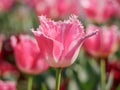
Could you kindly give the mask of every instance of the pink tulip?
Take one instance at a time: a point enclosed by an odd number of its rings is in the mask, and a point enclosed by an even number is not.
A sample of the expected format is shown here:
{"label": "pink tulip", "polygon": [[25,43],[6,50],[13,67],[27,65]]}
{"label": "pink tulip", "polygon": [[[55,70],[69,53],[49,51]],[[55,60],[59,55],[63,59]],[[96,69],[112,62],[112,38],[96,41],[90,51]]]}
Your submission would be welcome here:
{"label": "pink tulip", "polygon": [[87,38],[95,34],[96,32],[96,31],[91,33],[87,35],[85,33],[82,25],[79,21],[75,16],[73,16],[68,20],[55,22],[52,20],[45,18],[47,17],[41,16],[39,18],[41,24],[37,30],[38,31],[33,31],[34,34],[36,38],[40,48],[46,60],[50,66],[54,67],[58,67],[58,68],[70,66],[76,59],[79,53],[80,48],[85,38]]}
{"label": "pink tulip", "polygon": [[0,12],[3,11],[1,12],[6,11],[9,9],[10,9],[13,4],[14,0],[0,0]]}
{"label": "pink tulip", "polygon": [[11,42],[14,49],[14,53],[16,62],[19,69],[24,72],[30,74],[38,74],[48,69],[48,63],[47,65],[42,55],[42,52],[39,48],[36,41],[34,39],[27,35],[21,35],[17,38],[14,36],[11,37]]}
{"label": "pink tulip", "polygon": [[1,81],[0,79],[0,90],[16,90],[16,83],[12,81]]}
{"label": "pink tulip", "polygon": [[87,52],[95,57],[107,57],[112,54],[115,53],[116,49],[117,51],[118,46],[119,38],[118,40],[118,35],[117,26],[113,26],[115,25],[108,27],[98,27],[93,25],[89,25],[87,28],[87,32],[91,32],[96,29],[100,30],[99,31],[97,35],[90,38],[86,39],[84,45],[85,49]]}
{"label": "pink tulip", "polygon": [[117,8],[115,0],[81,0],[81,6],[82,6],[87,17],[96,22],[103,22],[110,19],[116,12],[118,8]]}
{"label": "pink tulip", "polygon": [[74,14],[79,15],[80,13],[80,5],[79,0],[36,0],[35,5],[35,9],[37,13],[37,15],[44,15],[48,17],[54,18],[55,19],[68,17],[70,14]]}

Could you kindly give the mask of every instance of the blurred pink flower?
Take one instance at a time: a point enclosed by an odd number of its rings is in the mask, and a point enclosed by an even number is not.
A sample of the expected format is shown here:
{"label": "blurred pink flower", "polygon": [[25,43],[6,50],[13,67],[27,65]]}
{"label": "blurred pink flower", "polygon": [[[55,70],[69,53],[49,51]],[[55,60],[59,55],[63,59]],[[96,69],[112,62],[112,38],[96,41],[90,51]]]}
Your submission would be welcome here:
{"label": "blurred pink flower", "polygon": [[16,83],[12,81],[1,81],[0,79],[0,90],[17,90],[16,87]]}
{"label": "blurred pink flower", "polygon": [[79,0],[36,0],[35,3],[35,9],[37,13],[37,15],[44,15],[51,18],[56,18],[54,19],[59,18],[63,18],[67,17],[72,14],[74,14],[79,15],[80,13],[80,5]]}
{"label": "blurred pink flower", "polygon": [[97,32],[93,32],[87,35],[85,33],[82,25],[80,21],[79,23],[79,19],[78,21],[76,16],[74,16],[70,17],[69,20],[55,22],[55,21],[45,18],[47,17],[41,16],[39,18],[41,24],[37,30],[38,31],[33,31],[34,34],[36,38],[40,48],[49,65],[53,67],[58,67],[58,68],[70,66],[76,59],[79,53],[80,48],[85,38],[87,38],[95,34]]}
{"label": "blurred pink flower", "polygon": [[9,74],[10,75],[15,75],[17,79],[18,76],[19,78],[19,72],[15,66],[9,63],[4,60],[1,60],[0,63],[0,74],[2,78],[3,76],[3,78]]}
{"label": "blurred pink flower", "polygon": [[0,0],[0,12],[3,11],[1,12],[6,11],[10,9],[14,2],[14,0]]}
{"label": "blurred pink flower", "polygon": [[87,28],[87,33],[93,32],[95,29],[98,29],[99,31],[96,36],[94,36],[85,40],[84,46],[86,51],[90,54],[94,56],[95,57],[107,57],[112,54],[116,52],[114,51],[117,51],[119,40],[118,30],[116,29],[118,29],[117,26],[113,25],[109,27],[104,27],[106,26],[102,27],[98,27],[93,25],[89,25]]}
{"label": "blurred pink flower", "polygon": [[11,43],[14,49],[14,52],[16,63],[19,69],[24,72],[30,74],[37,74],[41,73],[46,70],[48,69],[48,65],[45,61],[42,55],[42,51],[40,50],[39,49],[39,48],[36,41],[34,39],[27,35],[21,35],[17,38],[14,36],[11,37]]}
{"label": "blurred pink flower", "polygon": [[81,0],[81,6],[82,6],[87,17],[94,21],[95,22],[103,22],[110,19],[113,15],[115,15],[116,12],[118,8],[117,8],[115,0]]}

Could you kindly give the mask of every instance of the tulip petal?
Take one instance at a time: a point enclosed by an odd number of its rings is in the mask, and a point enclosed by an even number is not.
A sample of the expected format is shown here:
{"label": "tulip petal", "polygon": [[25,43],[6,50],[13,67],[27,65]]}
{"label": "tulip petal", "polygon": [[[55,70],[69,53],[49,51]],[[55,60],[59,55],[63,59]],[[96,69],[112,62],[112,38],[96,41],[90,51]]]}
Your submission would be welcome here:
{"label": "tulip petal", "polygon": [[[97,30],[93,32],[88,34],[81,38],[79,40],[75,45],[74,47],[70,52],[69,50],[69,54],[68,52],[66,56],[65,56],[68,61],[70,58],[72,58],[72,60],[70,61],[74,62],[77,57],[79,53],[79,50],[82,44],[85,39],[90,37],[96,34],[98,31]],[[72,56],[73,57],[71,57],[71,56]]]}

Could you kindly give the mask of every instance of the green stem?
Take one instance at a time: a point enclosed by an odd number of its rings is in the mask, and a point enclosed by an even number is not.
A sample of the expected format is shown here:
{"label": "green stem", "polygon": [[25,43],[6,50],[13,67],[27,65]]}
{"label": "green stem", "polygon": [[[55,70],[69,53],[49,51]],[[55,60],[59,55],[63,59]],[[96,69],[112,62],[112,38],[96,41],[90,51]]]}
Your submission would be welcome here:
{"label": "green stem", "polygon": [[[48,90],[47,89],[47,88],[45,84],[43,83],[42,82],[40,90]],[[41,88],[42,88],[43,89],[41,89]]]}
{"label": "green stem", "polygon": [[60,90],[60,85],[61,73],[62,69],[60,68],[58,68],[56,72],[56,90]]}
{"label": "green stem", "polygon": [[32,84],[33,78],[34,77],[30,76],[28,78],[28,86],[27,90],[32,90]]}
{"label": "green stem", "polygon": [[104,59],[101,59],[101,64],[100,62],[101,65],[100,66],[101,78],[101,90],[105,90],[106,79],[105,68],[105,63]]}

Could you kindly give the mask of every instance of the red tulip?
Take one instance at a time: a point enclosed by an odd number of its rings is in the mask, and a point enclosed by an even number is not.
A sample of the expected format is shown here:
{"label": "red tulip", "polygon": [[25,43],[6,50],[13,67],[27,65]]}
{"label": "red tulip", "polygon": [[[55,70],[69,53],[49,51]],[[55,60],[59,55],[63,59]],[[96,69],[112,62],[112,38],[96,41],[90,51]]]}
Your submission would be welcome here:
{"label": "red tulip", "polygon": [[39,48],[36,41],[29,36],[27,35],[21,35],[18,37],[18,41],[17,38],[14,36],[12,36],[11,39],[11,43],[14,49],[14,52],[16,63],[19,69],[24,72],[30,74],[38,74],[48,69],[48,63],[47,65],[42,55],[42,52]]}
{"label": "red tulip", "polygon": [[95,30],[96,29],[100,30],[99,31],[96,36],[94,36],[85,40],[84,46],[86,51],[90,54],[95,57],[107,57],[112,54],[114,54],[118,47],[119,38],[117,37],[119,37],[117,29],[117,26],[103,27],[99,27],[91,25],[90,24],[87,28],[87,32],[91,32]]}
{"label": "red tulip", "polygon": [[117,8],[115,0],[81,0],[81,6],[82,6],[87,17],[96,22],[103,22],[109,19],[114,15],[115,15],[116,12],[118,8]]}
{"label": "red tulip", "polygon": [[16,90],[16,83],[12,81],[0,81],[0,90]]}
{"label": "red tulip", "polygon": [[85,38],[87,38],[95,34],[96,32],[96,31],[91,33],[87,35],[85,33],[82,25],[79,21],[75,16],[72,16],[69,20],[61,21],[56,22],[47,18],[43,16],[40,16],[39,19],[41,24],[37,30],[38,31],[33,31],[34,34],[36,38],[40,48],[41,49],[44,56],[49,65],[53,67],[58,67],[58,68],[70,66],[76,59],[79,53],[80,48]]}

